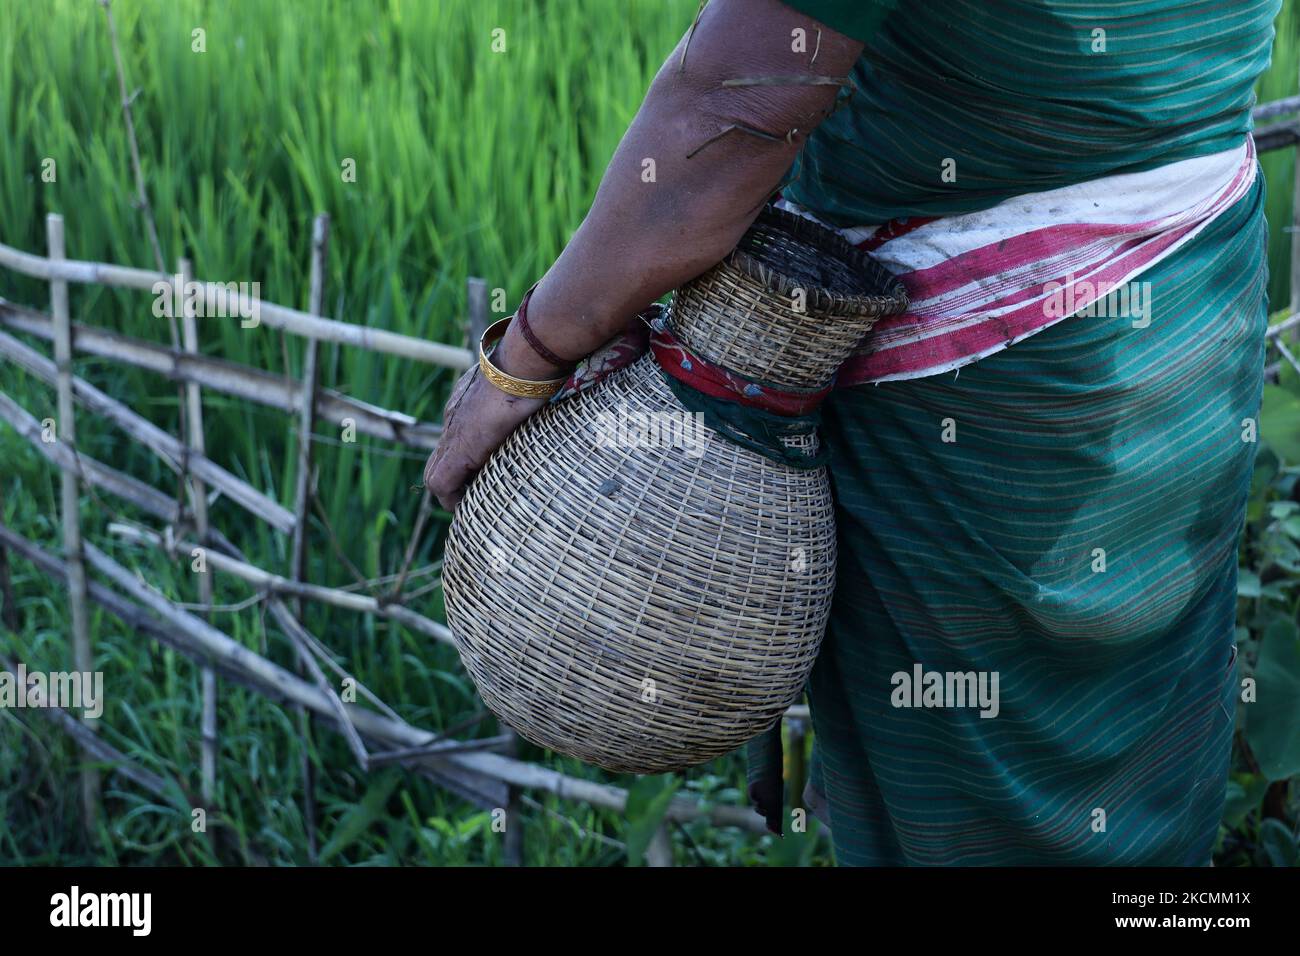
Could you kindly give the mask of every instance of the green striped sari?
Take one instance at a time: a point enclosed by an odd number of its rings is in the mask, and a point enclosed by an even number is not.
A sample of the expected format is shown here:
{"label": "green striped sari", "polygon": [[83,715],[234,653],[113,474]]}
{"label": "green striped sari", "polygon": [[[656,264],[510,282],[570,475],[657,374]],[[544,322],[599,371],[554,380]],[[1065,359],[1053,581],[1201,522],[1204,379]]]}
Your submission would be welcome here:
{"label": "green striped sari", "polygon": [[[839,510],[840,572],[832,623],[809,685],[817,747],[812,787],[824,797],[838,862],[853,864],[1206,864],[1221,813],[1233,725],[1236,552],[1255,449],[1247,422],[1258,416],[1266,310],[1261,177],[1252,193],[1176,255],[1146,274],[1157,307],[1151,327],[1137,331],[1124,319],[1074,317],[953,374],[838,391],[828,404],[823,431]],[[977,708],[896,707],[896,673],[912,674],[919,663],[925,672],[998,674],[998,716],[986,719]]]}
{"label": "green striped sari", "polygon": [[[1137,331],[1127,319],[1074,316],[954,373],[837,391],[826,407],[823,431],[839,510],[840,577],[830,629],[808,687],[816,739],[808,802],[830,826],[838,862],[857,865],[1207,864],[1222,807],[1234,719],[1236,550],[1255,451],[1251,424],[1259,412],[1267,306],[1261,177],[1246,195],[1179,250],[1139,276],[1151,285],[1152,323]],[[894,4],[793,0],[790,4],[869,44],[852,81],[857,93],[810,141],[786,194],[827,221],[848,225],[984,210],[1012,196],[1230,149],[1247,135],[1253,78],[1266,66],[1276,2],[936,2],[891,9]],[[952,700],[966,678],[997,683],[995,706]],[[957,157],[956,181],[938,176],[943,157]],[[1092,28],[1105,30],[1107,53],[1091,48]],[[947,693],[922,694],[931,679],[947,682]]]}

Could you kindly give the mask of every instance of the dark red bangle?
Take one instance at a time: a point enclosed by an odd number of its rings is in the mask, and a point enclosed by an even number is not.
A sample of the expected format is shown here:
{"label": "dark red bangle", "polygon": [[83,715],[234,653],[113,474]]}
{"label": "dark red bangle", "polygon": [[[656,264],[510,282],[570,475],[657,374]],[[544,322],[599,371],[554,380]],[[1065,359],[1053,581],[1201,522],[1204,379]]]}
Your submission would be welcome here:
{"label": "dark red bangle", "polygon": [[577,365],[577,360],[563,359],[556,355],[538,339],[529,325],[527,317],[527,307],[533,293],[537,286],[535,283],[524,295],[515,316],[521,333],[534,352],[548,363],[560,369],[571,369]]}

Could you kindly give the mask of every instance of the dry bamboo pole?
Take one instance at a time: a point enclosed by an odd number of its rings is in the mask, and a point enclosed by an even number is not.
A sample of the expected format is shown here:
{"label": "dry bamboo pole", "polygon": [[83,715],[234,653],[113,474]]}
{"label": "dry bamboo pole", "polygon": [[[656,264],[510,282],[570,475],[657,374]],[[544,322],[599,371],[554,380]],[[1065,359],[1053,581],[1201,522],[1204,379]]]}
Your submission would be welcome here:
{"label": "dry bamboo pole", "polygon": [[[203,455],[187,452],[184,445],[173,436],[84,380],[73,376],[71,382],[73,397],[89,410],[110,420],[173,468],[178,469],[188,458],[188,465],[196,475],[253,514],[283,533],[292,532],[293,515],[285,508],[241,479],[222,468]],[[58,375],[55,363],[11,336],[0,332],[0,356],[6,356],[50,385],[57,385]]]}
{"label": "dry bamboo pole", "polygon": [[674,866],[671,836],[668,822],[664,821],[658,826],[646,848],[645,855],[645,866],[658,868]]}
{"label": "dry bamboo pole", "polygon": [[[286,377],[219,358],[176,351],[168,347],[73,322],[73,341],[76,352],[108,358],[159,374],[173,381],[195,382],[205,388],[287,412],[296,412],[301,406],[300,383]],[[314,413],[324,420],[340,425],[345,417],[354,420],[358,432],[424,450],[434,449],[442,429],[437,423],[422,422],[406,414],[376,406],[328,389],[317,389]],[[40,312],[0,299],[0,324],[51,342],[53,338],[51,319]]]}
{"label": "dry bamboo pole", "polygon": [[468,322],[467,335],[469,351],[475,352],[482,335],[489,323],[489,316],[486,279],[471,277],[467,279],[467,304]]}
{"label": "dry bamboo pole", "polygon": [[[304,582],[296,582],[225,554],[210,550],[204,555],[210,569],[232,574],[270,593],[311,600],[354,611],[381,615],[395,620],[416,632],[450,644],[455,643],[447,627],[399,604],[382,602],[371,596]],[[169,549],[169,543],[159,534],[129,525],[111,524],[108,530],[124,539],[165,549]],[[197,545],[184,539],[170,542],[171,547],[186,555]]]}
{"label": "dry bamboo pole", "polygon": [[[201,670],[201,713],[200,794],[206,806],[211,806],[215,797],[218,732],[216,675],[212,668],[204,666]],[[186,382],[185,386],[186,406],[186,430],[190,450],[200,455],[206,455],[201,386],[195,382]],[[202,480],[191,474],[188,478],[195,529],[200,541],[206,540],[209,529],[207,490]],[[192,302],[182,298],[181,331],[184,352],[192,354],[200,354],[197,324]],[[213,585],[211,575],[205,567],[199,574],[198,585],[200,602],[210,608],[213,603]],[[183,258],[178,261],[177,272],[183,284],[189,281],[192,270],[190,260]],[[211,612],[203,614],[205,620],[211,621]]]}
{"label": "dry bamboo pole", "polygon": [[[298,455],[295,495],[295,526],[292,545],[291,578],[300,582],[306,579],[307,513],[311,493],[312,447],[311,438],[314,428],[315,396],[317,385],[317,369],[318,347],[316,339],[308,335],[304,344],[303,372],[299,398],[298,419],[299,430]],[[324,280],[329,224],[329,216],[320,213],[313,222],[310,276],[309,307],[312,314],[319,314],[323,307]],[[296,607],[301,617],[301,599]]]}
{"label": "dry bamboo pole", "polygon": [[1253,117],[1256,123],[1264,120],[1291,113],[1300,112],[1300,95],[1284,98],[1259,105],[1253,111]]}
{"label": "dry bamboo pole", "polygon": [[1266,333],[1266,338],[1274,338],[1291,329],[1300,326],[1300,311],[1289,316],[1285,319],[1270,327]]}
{"label": "dry bamboo pole", "polygon": [[[75,670],[85,674],[94,671],[93,653],[90,640],[85,574],[79,516],[79,484],[75,470],[62,469],[61,474],[61,517],[63,545],[69,571],[69,604],[71,623],[71,644]],[[67,282],[54,279],[51,283],[51,310],[54,326],[55,383],[57,392],[58,440],[75,454],[76,444],[75,414],[73,397],[72,352]],[[92,766],[83,766],[80,775],[83,828],[89,840],[95,834],[99,800],[99,775]],[[64,256],[64,231],[62,215],[50,214],[46,217],[50,260],[61,260]],[[93,730],[93,724],[87,723],[87,729]]]}
{"label": "dry bamboo pole", "polygon": [[271,611],[293,643],[302,677],[310,677],[314,684],[325,696],[337,718],[338,728],[344,736],[360,767],[364,770],[369,770],[369,755],[359,734],[339,693],[328,681],[313,654],[314,639],[282,601],[273,598],[270,602]]}
{"label": "dry bamboo pole", "polygon": [[[303,365],[298,412],[298,451],[295,496],[295,524],[290,557],[290,578],[296,582],[306,581],[308,511],[311,494],[312,462],[312,440],[318,373],[318,346],[315,337],[308,336],[304,342]],[[315,864],[318,852],[316,828],[316,779],[311,757],[312,724],[309,711],[299,706],[297,716],[302,740],[301,771],[304,783],[304,817],[306,824],[309,859]],[[329,221],[329,217],[321,212],[313,221],[309,295],[309,312],[314,315],[322,314]],[[303,622],[304,609],[303,600],[300,596],[294,603],[294,613],[298,622]],[[305,675],[307,664],[304,656],[308,653],[300,647],[298,669],[300,677]]]}
{"label": "dry bamboo pole", "polygon": [[[475,359],[467,349],[436,343],[397,333],[315,316],[230,289],[228,284],[201,281],[205,316],[229,315],[235,317],[248,313],[256,314],[258,324],[298,335],[310,335],[321,341],[359,347],[462,371],[474,364]],[[150,270],[86,261],[64,260],[59,263],[0,244],[0,265],[22,274],[48,281],[60,279],[66,282],[96,284],[156,292],[170,288],[175,278]]]}
{"label": "dry bamboo pole", "polygon": [[1257,151],[1261,153],[1286,148],[1300,141],[1300,121],[1287,120],[1258,127],[1252,135],[1254,140]]}

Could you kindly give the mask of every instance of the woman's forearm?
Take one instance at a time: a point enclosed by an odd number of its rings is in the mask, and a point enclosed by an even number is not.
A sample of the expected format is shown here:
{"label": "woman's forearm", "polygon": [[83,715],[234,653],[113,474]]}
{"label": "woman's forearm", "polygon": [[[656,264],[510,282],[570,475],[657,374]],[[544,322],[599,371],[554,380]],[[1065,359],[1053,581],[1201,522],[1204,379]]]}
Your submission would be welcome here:
{"label": "woman's forearm", "polygon": [[[832,106],[837,87],[810,83],[728,86],[723,81],[761,76],[843,76],[862,47],[836,34],[824,43],[815,63],[809,65],[810,52],[792,50],[791,32],[801,27],[811,39],[818,25],[774,0],[716,0],[707,7],[686,51],[685,69],[679,69],[686,38],[667,60],[609,164],[588,215],[532,295],[528,319],[536,337],[558,356],[575,360],[593,351],[624,327],[639,309],[714,265],[733,248],[796,157],[802,142]],[[557,373],[512,327],[493,360],[511,374],[524,378],[549,378]],[[737,31],[750,38],[737,47]]]}

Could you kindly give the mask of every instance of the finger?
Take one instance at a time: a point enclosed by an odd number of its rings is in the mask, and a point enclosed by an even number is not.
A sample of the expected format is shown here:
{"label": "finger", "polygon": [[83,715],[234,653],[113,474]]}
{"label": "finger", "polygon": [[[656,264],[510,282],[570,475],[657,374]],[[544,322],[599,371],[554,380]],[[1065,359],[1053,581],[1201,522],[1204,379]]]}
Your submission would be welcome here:
{"label": "finger", "polygon": [[432,493],[436,494],[433,483],[433,477],[443,459],[450,449],[454,449],[458,443],[460,428],[452,422],[445,412],[443,432],[438,439],[437,445],[427,460],[423,472],[423,479],[425,487]]}
{"label": "finger", "polygon": [[478,464],[463,456],[457,456],[453,458],[445,458],[436,465],[432,472],[428,485],[430,491],[447,511],[453,511],[463,497],[465,489],[479,469]]}
{"label": "finger", "polygon": [[463,491],[459,491],[437,496],[440,506],[446,511],[454,514],[460,502],[463,498]]}
{"label": "finger", "polygon": [[445,432],[438,445],[428,458],[424,467],[422,478],[424,486],[432,493],[436,493],[433,484],[434,476],[447,445],[447,436]]}

